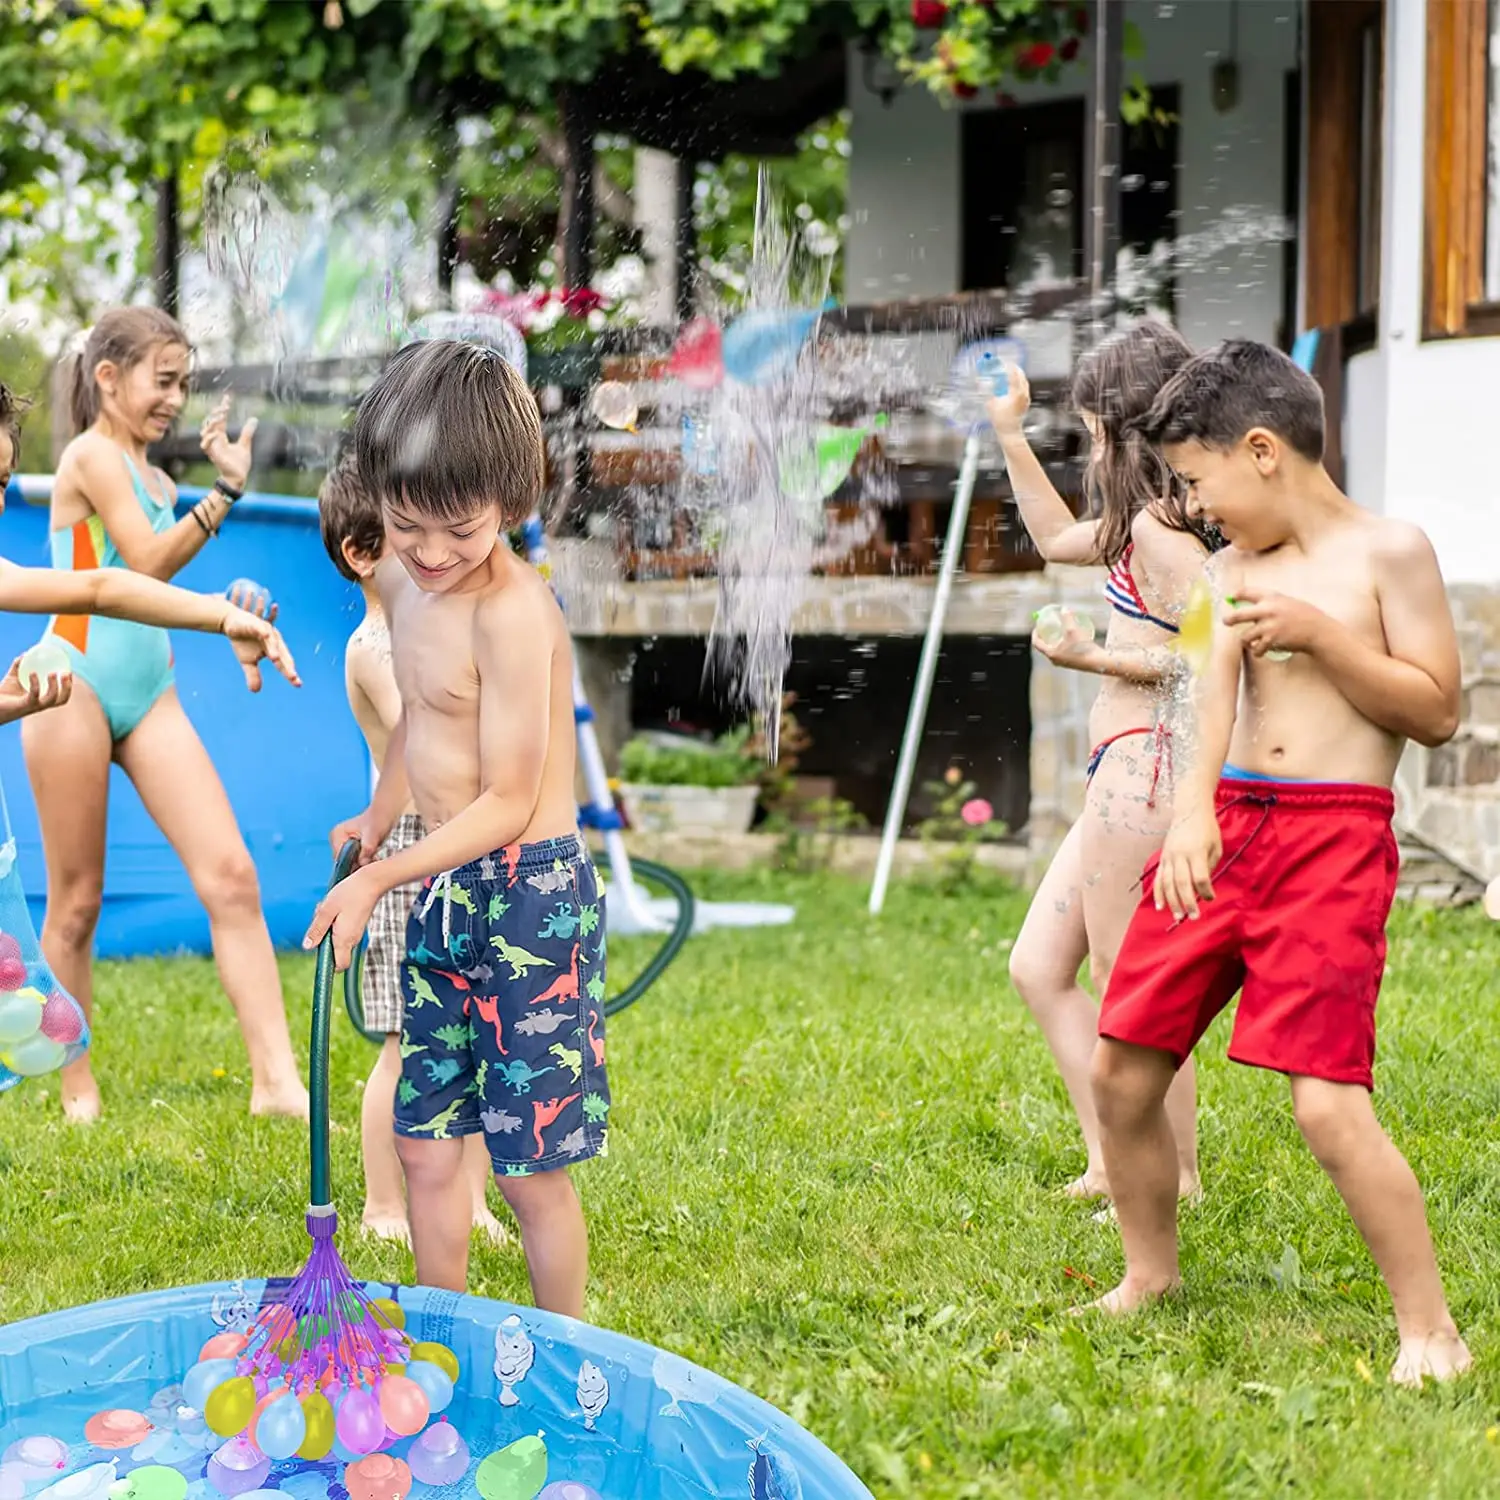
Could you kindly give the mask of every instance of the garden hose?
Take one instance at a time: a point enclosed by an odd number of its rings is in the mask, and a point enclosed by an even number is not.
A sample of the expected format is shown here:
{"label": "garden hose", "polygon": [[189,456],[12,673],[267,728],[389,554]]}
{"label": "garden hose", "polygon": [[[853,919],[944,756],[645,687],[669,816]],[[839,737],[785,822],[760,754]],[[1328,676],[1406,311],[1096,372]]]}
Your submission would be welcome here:
{"label": "garden hose", "polygon": [[[606,1018],[615,1015],[632,1005],[644,995],[674,960],[693,931],[695,916],[695,899],[687,883],[674,871],[653,861],[638,858],[631,863],[632,873],[663,886],[676,899],[677,909],[672,929],[642,970],[622,991],[606,1000],[604,1010]],[[360,986],[366,939],[356,949],[344,979],[344,1001],[349,1020],[357,1032],[370,1042],[380,1044],[385,1041],[385,1033],[371,1031],[364,1026]],[[335,869],[334,883],[343,878],[353,866],[344,864],[350,849],[346,846]],[[319,972],[322,968],[322,954],[320,949]],[[327,1044],[325,1027],[324,1050]]]}
{"label": "garden hose", "polygon": [[[318,947],[312,1011],[309,1076],[310,1204],[320,1206],[331,1204],[329,1137],[329,1047],[331,1021],[331,1001],[335,959],[333,934],[331,926]],[[330,883],[330,890],[348,876],[355,867],[360,847],[357,840],[351,839],[344,844],[337,857]]]}

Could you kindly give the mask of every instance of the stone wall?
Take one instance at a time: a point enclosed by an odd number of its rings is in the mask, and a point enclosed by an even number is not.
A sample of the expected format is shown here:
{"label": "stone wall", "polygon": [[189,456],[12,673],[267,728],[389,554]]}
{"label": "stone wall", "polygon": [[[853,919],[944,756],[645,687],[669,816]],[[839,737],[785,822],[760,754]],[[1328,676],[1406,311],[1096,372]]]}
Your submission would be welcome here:
{"label": "stone wall", "polygon": [[[1030,851],[1037,870],[1043,867],[1083,809],[1086,764],[1091,748],[1087,719],[1101,681],[1096,676],[1055,666],[1033,651],[1030,683],[1032,735],[1030,753],[1031,816],[1028,828]],[[1106,574],[1102,569],[1051,566],[1035,580],[1043,589],[1042,601],[1088,612],[1102,635],[1107,625],[1107,608],[1101,595]]]}
{"label": "stone wall", "polygon": [[1448,744],[1430,750],[1412,744],[1406,751],[1396,778],[1398,831],[1439,854],[1474,880],[1484,882],[1500,873],[1500,589],[1478,585],[1454,585],[1448,592],[1458,632],[1462,663],[1463,705],[1459,731]]}

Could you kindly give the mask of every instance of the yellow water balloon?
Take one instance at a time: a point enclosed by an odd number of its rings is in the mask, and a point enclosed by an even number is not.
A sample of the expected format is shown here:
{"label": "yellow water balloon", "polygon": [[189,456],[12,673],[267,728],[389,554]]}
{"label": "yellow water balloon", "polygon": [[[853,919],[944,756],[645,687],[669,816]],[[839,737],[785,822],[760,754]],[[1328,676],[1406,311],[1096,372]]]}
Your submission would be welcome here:
{"label": "yellow water balloon", "polygon": [[450,1380],[457,1383],[461,1367],[453,1351],[446,1346],[435,1342],[422,1342],[412,1345],[410,1356],[413,1361],[425,1361],[436,1365],[444,1371]]}
{"label": "yellow water balloon", "polygon": [[212,1391],[207,1400],[203,1414],[206,1423],[213,1432],[224,1437],[231,1437],[243,1431],[255,1413],[256,1401],[255,1387],[251,1377],[241,1376],[224,1381]]}
{"label": "yellow water balloon", "polygon": [[393,1329],[402,1330],[407,1326],[404,1311],[394,1299],[386,1298],[372,1299],[370,1305],[378,1321]]}
{"label": "yellow water balloon", "polygon": [[296,1451],[298,1457],[312,1461],[323,1459],[332,1449],[335,1436],[335,1414],[327,1398],[320,1391],[314,1390],[300,1398],[306,1427],[306,1436]]}
{"label": "yellow water balloon", "polygon": [[1176,644],[1178,650],[1195,674],[1201,673],[1208,663],[1212,648],[1214,625],[1214,600],[1208,585],[1201,577],[1192,584],[1180,623]]}

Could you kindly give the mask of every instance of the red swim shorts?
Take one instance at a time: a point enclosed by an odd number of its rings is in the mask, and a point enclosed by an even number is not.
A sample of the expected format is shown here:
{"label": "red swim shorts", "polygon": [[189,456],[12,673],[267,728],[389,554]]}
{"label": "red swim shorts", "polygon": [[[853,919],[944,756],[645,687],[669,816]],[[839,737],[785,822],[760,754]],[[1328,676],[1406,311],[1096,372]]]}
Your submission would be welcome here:
{"label": "red swim shorts", "polygon": [[1393,797],[1387,788],[1364,785],[1237,780],[1220,782],[1215,803],[1225,852],[1213,876],[1214,899],[1199,902],[1199,919],[1178,921],[1153,903],[1158,856],[1143,872],[1143,894],[1111,974],[1100,1012],[1100,1036],[1169,1052],[1180,1066],[1217,1015],[1241,989],[1229,1054],[1236,1062],[1373,1089],[1374,1016],[1386,953],[1385,925],[1395,893],[1399,861],[1392,827]]}

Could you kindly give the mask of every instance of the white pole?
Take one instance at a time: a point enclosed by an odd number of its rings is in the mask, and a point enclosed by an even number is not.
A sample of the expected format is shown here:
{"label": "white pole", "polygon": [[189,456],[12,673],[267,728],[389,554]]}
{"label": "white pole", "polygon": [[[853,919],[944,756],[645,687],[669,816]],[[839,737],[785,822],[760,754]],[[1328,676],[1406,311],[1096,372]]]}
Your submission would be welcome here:
{"label": "white pole", "polygon": [[970,432],[965,445],[935,593],[884,828],[869,904],[871,914],[878,915],[881,911],[909,795],[939,653],[947,607],[965,536],[967,518],[977,475],[980,441],[977,427]]}

